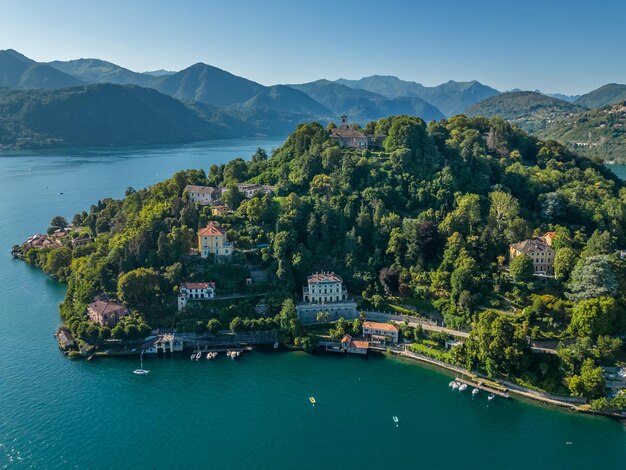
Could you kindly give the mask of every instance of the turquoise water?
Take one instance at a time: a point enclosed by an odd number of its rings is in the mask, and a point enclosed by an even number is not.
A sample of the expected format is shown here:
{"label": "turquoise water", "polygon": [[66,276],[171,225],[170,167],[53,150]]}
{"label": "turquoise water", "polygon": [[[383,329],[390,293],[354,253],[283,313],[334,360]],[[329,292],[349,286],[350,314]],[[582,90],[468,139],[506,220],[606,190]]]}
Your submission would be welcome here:
{"label": "turquoise water", "polygon": [[[623,468],[626,457],[626,427],[608,419],[579,415],[516,400],[488,402],[483,394],[474,399],[448,389],[449,375],[419,365],[387,359],[305,355],[296,353],[258,352],[244,354],[238,361],[226,360],[193,362],[183,359],[147,359],[148,377],[133,376],[134,360],[67,361],[57,349],[52,334],[59,323],[57,307],[66,289],[45,275],[10,257],[10,246],[45,228],[53,215],[70,216],[106,196],[121,197],[128,186],[141,187],[160,181],[182,168],[203,168],[240,156],[247,157],[259,146],[269,149],[281,143],[276,140],[243,140],[154,149],[25,153],[0,156],[0,424],[0,468],[155,468],[160,467],[239,468],[334,468],[351,464],[363,468],[415,467],[598,468]],[[314,395],[319,403],[313,408],[307,399]],[[399,427],[391,420],[398,415]]]}

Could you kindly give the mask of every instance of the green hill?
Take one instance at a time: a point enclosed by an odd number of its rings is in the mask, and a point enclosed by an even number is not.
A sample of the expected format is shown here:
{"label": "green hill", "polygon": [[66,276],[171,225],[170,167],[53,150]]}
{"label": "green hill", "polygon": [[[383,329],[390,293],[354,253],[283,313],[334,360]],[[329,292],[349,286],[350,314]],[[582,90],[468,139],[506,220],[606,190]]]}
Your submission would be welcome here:
{"label": "green hill", "polygon": [[566,145],[578,153],[589,157],[622,164],[626,163],[626,101],[586,112],[559,121],[552,124],[537,134],[541,137],[554,139]]}
{"label": "green hill", "polygon": [[616,103],[617,102],[626,100],[626,85],[621,84],[611,83],[612,84],[607,84],[597,89],[578,98],[575,103],[586,108],[591,109],[597,108]]}
{"label": "green hill", "polygon": [[[72,233],[61,239],[62,249],[15,247],[14,254],[69,283],[61,311],[62,319],[78,341],[109,349],[111,337],[133,350],[155,328],[172,328],[201,335],[229,328],[234,332],[274,331],[282,341],[312,350],[316,335],[362,335],[362,320],[314,326],[300,325],[294,303],[311,273],[330,270],[340,275],[362,310],[400,304],[424,306],[439,313],[449,328],[470,328],[469,337],[447,356],[456,364],[472,370],[559,392],[586,368],[613,364],[621,343],[617,337],[626,332],[625,292],[626,264],[614,251],[626,243],[626,219],[623,209],[625,184],[604,166],[577,155],[555,142],[541,142],[502,120],[460,116],[428,125],[418,117],[396,116],[375,122],[376,132],[388,134],[383,150],[374,152],[340,148],[319,123],[301,124],[270,157],[260,149],[248,161],[239,158],[209,170],[186,170],[146,189],[126,191],[125,200],[101,199],[73,217],[74,228],[96,240],[72,249]],[[556,279],[533,275],[533,260],[521,255],[505,269],[510,244],[547,231],[556,231],[554,240]],[[223,259],[190,255],[197,232],[210,221],[219,222],[236,251]],[[103,293],[124,303],[134,312],[110,328],[90,322],[85,316],[86,305]],[[193,203],[184,192],[188,184],[232,187],[222,199],[231,212],[214,217],[208,207]],[[181,282],[214,282],[219,296],[211,302],[193,302],[179,312],[176,297]],[[238,198],[234,183],[251,182],[275,185],[274,193]],[[562,340],[560,354],[538,354],[530,350],[528,338]],[[267,282],[247,284],[252,265],[269,273]],[[404,338],[420,341],[426,332],[399,325]],[[440,334],[431,336],[427,351],[448,339]],[[265,304],[261,315],[255,307]],[[591,397],[603,395],[603,387]],[[52,230],[60,223],[55,216]]]}
{"label": "green hill", "polygon": [[0,146],[7,148],[27,148],[66,145],[108,145],[161,144],[230,137],[239,134],[243,129],[233,117],[227,123],[215,116],[212,123],[208,117],[213,113],[205,108],[203,116],[175,99],[151,89],[128,85],[99,84],[58,90],[5,90],[0,93]]}
{"label": "green hill", "polygon": [[530,133],[535,133],[545,128],[555,121],[574,116],[583,111],[581,107],[563,100],[547,96],[537,92],[527,91],[519,91],[505,93],[489,98],[468,108],[465,112],[468,116],[500,117],[513,123]]}

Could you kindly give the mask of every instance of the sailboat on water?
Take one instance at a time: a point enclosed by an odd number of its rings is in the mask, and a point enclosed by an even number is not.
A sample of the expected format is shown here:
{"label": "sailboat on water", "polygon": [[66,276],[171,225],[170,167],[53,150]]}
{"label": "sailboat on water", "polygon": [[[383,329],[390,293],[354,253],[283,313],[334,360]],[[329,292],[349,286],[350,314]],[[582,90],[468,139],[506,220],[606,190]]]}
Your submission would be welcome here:
{"label": "sailboat on water", "polygon": [[147,375],[150,371],[143,368],[143,349],[140,354],[140,368],[136,369],[134,369],[133,373],[137,375]]}

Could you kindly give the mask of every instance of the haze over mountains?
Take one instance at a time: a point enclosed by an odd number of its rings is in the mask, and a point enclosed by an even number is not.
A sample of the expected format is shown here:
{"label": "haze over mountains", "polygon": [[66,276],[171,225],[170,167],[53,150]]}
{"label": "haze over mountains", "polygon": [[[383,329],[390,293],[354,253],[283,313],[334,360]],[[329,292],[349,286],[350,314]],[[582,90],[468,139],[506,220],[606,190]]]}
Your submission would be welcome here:
{"label": "haze over mountains", "polygon": [[19,148],[58,145],[114,145],[177,142],[241,136],[286,134],[301,122],[316,120],[325,124],[347,114],[350,121],[361,124],[387,116],[405,114],[418,116],[427,121],[438,120],[462,113],[490,116],[498,115],[514,122],[530,132],[544,132],[556,123],[582,113],[626,99],[626,85],[609,84],[582,96],[517,91],[503,93],[478,81],[460,82],[451,81],[432,87],[390,76],[376,75],[355,80],[341,79],[334,81],[324,79],[302,84],[267,86],[203,63],[197,63],[177,72],[162,70],[141,73],[95,58],[39,63],[11,49],[0,51],[0,88],[7,89],[0,92],[0,148]]}

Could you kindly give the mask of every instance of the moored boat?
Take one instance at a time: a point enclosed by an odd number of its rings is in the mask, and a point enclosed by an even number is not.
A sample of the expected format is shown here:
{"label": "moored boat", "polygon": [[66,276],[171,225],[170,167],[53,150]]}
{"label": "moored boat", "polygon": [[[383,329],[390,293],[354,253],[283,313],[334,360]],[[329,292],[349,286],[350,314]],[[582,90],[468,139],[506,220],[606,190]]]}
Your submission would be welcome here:
{"label": "moored boat", "polygon": [[459,387],[459,392],[462,392],[466,390],[468,386],[466,385],[468,384],[462,383]]}
{"label": "moored boat", "polygon": [[451,386],[453,390],[457,390],[459,388],[460,384],[459,382],[454,381]]}
{"label": "moored boat", "polygon": [[490,401],[494,399],[495,397],[496,396],[492,393],[488,396],[488,400]]}
{"label": "moored boat", "polygon": [[478,388],[474,388],[472,391],[472,396],[476,396],[479,392],[480,390]]}

